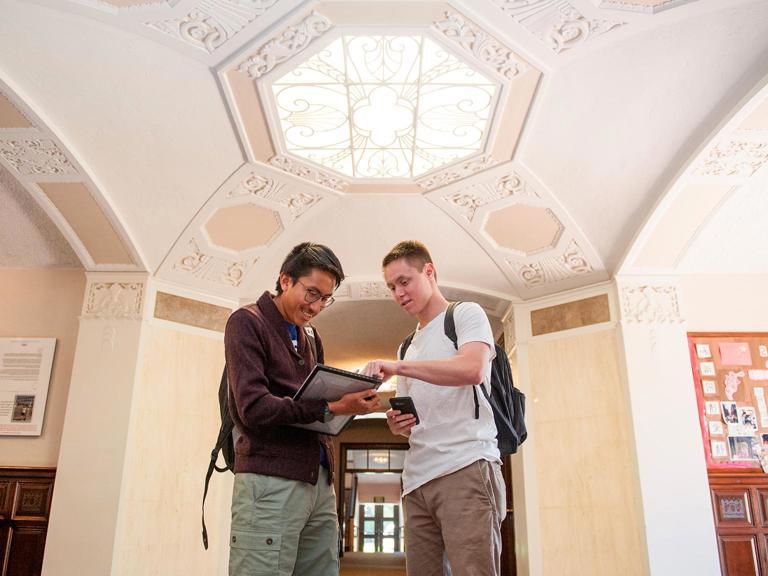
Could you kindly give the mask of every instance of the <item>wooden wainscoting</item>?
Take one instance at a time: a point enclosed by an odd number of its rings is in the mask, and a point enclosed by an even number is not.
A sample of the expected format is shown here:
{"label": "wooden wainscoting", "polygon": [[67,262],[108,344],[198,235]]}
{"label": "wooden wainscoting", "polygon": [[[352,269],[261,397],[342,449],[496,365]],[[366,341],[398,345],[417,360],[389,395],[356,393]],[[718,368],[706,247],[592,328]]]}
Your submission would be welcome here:
{"label": "wooden wainscoting", "polygon": [[717,474],[711,473],[709,477],[710,487],[721,566],[723,576],[768,576],[768,474]]}
{"label": "wooden wainscoting", "polygon": [[20,468],[0,467],[0,576],[39,576],[41,571],[55,475],[55,468]]}

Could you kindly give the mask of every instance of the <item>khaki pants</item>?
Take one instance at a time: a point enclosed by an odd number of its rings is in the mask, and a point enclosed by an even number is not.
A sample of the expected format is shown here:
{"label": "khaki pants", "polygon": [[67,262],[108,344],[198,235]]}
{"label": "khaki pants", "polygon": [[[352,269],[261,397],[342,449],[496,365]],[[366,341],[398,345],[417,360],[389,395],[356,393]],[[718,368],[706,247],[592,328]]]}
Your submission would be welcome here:
{"label": "khaki pants", "polygon": [[506,514],[506,490],[499,465],[481,459],[453,473],[433,480],[404,496],[406,561],[408,576],[443,576],[443,550],[446,551],[453,576],[498,576],[500,572],[501,539],[500,526]]}
{"label": "khaki pants", "polygon": [[338,545],[338,526],[334,488],[328,484],[328,471],[321,466],[317,485],[265,475],[242,473],[235,475],[232,506],[232,525],[230,541],[229,576],[339,576]]}

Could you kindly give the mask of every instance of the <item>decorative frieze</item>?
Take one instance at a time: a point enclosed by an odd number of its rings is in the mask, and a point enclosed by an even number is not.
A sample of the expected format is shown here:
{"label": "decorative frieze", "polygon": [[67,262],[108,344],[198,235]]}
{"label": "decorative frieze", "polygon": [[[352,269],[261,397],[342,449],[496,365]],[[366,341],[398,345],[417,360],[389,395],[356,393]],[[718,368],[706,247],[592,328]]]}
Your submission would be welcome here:
{"label": "decorative frieze", "polygon": [[76,174],[77,170],[69,161],[53,140],[47,139],[13,139],[11,140],[0,140],[0,155],[5,160],[21,175],[54,174]]}
{"label": "decorative frieze", "polygon": [[345,180],[299,162],[287,157],[278,155],[270,159],[269,164],[274,166],[288,173],[302,178],[311,182],[330,189],[338,191],[343,191],[350,185]]}
{"label": "decorative frieze", "polygon": [[656,0],[652,2],[648,2],[648,0],[598,0],[598,8],[615,9],[639,12],[644,13],[656,13],[660,11],[694,1],[695,0]]}
{"label": "decorative frieze", "polygon": [[503,78],[509,80],[526,70],[527,66],[521,61],[515,53],[483,30],[474,26],[461,15],[454,12],[445,12],[445,19],[434,23],[434,28],[440,32],[448,39],[456,43],[478,60],[493,69]]}
{"label": "decorative frieze", "polygon": [[239,287],[246,274],[259,259],[255,257],[238,261],[234,261],[206,254],[200,250],[196,241],[193,237],[189,242],[187,253],[173,265],[173,270],[190,274],[194,277],[213,282],[227,284],[233,287]]}
{"label": "decorative frieze", "polygon": [[529,288],[560,281],[575,276],[590,273],[594,270],[576,241],[572,239],[562,255],[529,262],[508,259],[507,262],[522,283]]}
{"label": "decorative frieze", "polygon": [[392,296],[391,292],[384,282],[376,281],[371,281],[367,282],[361,282],[358,286],[358,299],[391,299]]}
{"label": "decorative frieze", "polygon": [[262,176],[254,172],[249,175],[241,184],[227,194],[227,197],[239,197],[251,195],[263,199],[271,201],[286,207],[291,215],[291,220],[294,221],[322,199],[322,195],[305,192],[288,190],[286,186],[271,178]]}
{"label": "decorative frieze", "polygon": [[727,176],[750,177],[768,162],[768,144],[764,142],[737,140],[731,140],[718,144],[712,149],[697,170],[698,174],[708,176]]}
{"label": "decorative frieze", "polygon": [[155,22],[146,22],[146,26],[181,40],[195,48],[203,50],[210,54],[220,47],[249,24],[273,7],[280,0],[201,0],[182,18],[169,19]]}
{"label": "decorative frieze", "polygon": [[297,24],[286,28],[279,35],[272,38],[258,49],[257,53],[249,58],[240,65],[239,69],[248,74],[250,78],[257,79],[271,71],[274,67],[301,52],[315,39],[321,36],[331,28],[332,22],[324,16],[313,11]]}
{"label": "decorative frieze", "polygon": [[443,196],[443,200],[447,202],[463,216],[469,222],[473,221],[476,211],[481,207],[512,196],[521,196],[538,197],[537,193],[532,189],[514,172],[498,179],[492,184],[487,182],[475,185],[460,191]]}
{"label": "decorative frieze", "polygon": [[[119,318],[132,319],[141,318],[145,288],[144,282],[116,282],[91,282],[88,287],[88,294],[86,299],[83,313],[84,317],[90,317],[114,319]],[[113,335],[110,340],[115,339]]]}
{"label": "decorative frieze", "polygon": [[624,22],[603,18],[588,18],[567,0],[492,0],[494,4],[520,24],[542,40],[553,52],[559,53],[572,48],[590,39],[622,26]]}
{"label": "decorative frieze", "polygon": [[672,286],[650,285],[641,285],[639,286],[624,286],[621,290],[621,297],[622,319],[630,323],[645,323],[649,324],[668,323],[679,323],[683,321],[680,313],[676,288]]}
{"label": "decorative frieze", "polygon": [[424,190],[430,190],[441,187],[487,169],[498,163],[490,154],[486,154],[478,158],[454,165],[427,178],[417,181],[418,185]]}

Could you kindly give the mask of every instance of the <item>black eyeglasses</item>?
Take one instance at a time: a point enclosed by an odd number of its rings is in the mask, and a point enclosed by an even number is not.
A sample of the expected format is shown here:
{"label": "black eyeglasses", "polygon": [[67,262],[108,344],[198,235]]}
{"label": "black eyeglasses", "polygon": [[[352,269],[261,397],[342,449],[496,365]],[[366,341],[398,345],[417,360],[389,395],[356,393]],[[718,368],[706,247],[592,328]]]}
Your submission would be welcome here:
{"label": "black eyeglasses", "polygon": [[322,307],[326,308],[332,305],[335,300],[332,295],[328,295],[324,296],[317,290],[315,288],[307,287],[300,279],[295,280],[304,287],[305,295],[305,301],[310,304],[318,301],[319,299],[322,303]]}

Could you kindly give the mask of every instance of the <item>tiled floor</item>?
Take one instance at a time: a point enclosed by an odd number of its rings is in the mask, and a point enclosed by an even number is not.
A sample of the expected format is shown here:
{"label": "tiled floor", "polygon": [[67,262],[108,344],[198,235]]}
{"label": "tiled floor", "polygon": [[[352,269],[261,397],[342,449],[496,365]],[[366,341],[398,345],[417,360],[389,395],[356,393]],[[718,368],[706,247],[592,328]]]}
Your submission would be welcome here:
{"label": "tiled floor", "polygon": [[341,576],[406,576],[404,554],[376,554],[346,553],[341,560]]}

